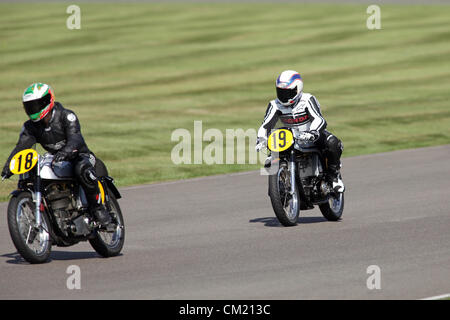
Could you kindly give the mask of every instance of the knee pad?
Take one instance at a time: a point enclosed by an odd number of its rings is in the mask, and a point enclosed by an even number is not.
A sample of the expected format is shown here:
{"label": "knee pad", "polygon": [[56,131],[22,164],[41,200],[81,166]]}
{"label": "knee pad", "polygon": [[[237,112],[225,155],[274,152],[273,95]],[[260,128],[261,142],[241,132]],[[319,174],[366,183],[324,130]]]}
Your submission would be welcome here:
{"label": "knee pad", "polygon": [[82,173],[83,180],[87,183],[92,184],[96,184],[97,180],[96,174],[92,168],[90,168],[86,170]]}
{"label": "knee pad", "polygon": [[90,163],[89,161],[82,161],[76,165],[75,170],[76,177],[77,177],[82,186],[86,188],[88,192],[92,190],[94,192],[97,188],[97,177],[94,169]]}
{"label": "knee pad", "polygon": [[336,137],[332,135],[331,135],[327,138],[326,142],[327,148],[331,154],[333,154],[339,157],[342,155],[343,149],[344,148],[342,142]]}

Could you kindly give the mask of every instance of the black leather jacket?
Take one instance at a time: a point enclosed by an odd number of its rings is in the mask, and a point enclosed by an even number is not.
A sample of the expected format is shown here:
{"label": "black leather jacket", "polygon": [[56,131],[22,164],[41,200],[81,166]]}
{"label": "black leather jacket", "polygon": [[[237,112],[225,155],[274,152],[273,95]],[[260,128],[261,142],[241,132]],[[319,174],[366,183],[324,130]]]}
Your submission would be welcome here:
{"label": "black leather jacket", "polygon": [[90,153],[82,135],[80,129],[80,125],[77,117],[73,111],[64,108],[59,102],[55,102],[48,125],[45,125],[44,121],[34,122],[30,120],[26,121],[23,126],[16,146],[7,160],[6,165],[8,165],[11,158],[18,152],[25,149],[30,148],[36,143],[40,143],[44,149],[53,154],[62,151],[68,155],[67,160],[75,159],[79,153]]}

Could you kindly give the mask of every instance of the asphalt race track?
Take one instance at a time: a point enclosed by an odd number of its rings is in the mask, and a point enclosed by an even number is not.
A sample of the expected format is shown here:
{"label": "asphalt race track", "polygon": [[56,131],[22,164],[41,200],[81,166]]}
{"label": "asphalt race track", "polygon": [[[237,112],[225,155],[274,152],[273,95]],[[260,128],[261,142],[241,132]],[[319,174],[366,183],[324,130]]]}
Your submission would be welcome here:
{"label": "asphalt race track", "polygon": [[[121,190],[124,197],[120,202],[125,215],[126,241],[122,256],[107,259],[99,257],[86,242],[70,248],[53,248],[52,262],[41,265],[30,265],[22,260],[13,246],[6,223],[6,203],[0,205],[0,299],[263,299],[418,299],[450,292],[450,168],[450,145],[348,158],[344,159],[343,177],[347,187],[345,209],[342,222],[327,222],[318,209],[302,212],[298,226],[287,228],[280,225],[274,216],[267,193],[267,177],[252,172],[125,188]],[[71,265],[79,266],[81,273],[81,289],[68,290],[66,284],[69,275],[66,268]],[[381,289],[369,290],[366,283],[370,275],[366,269],[371,265],[378,265],[381,271]]]}

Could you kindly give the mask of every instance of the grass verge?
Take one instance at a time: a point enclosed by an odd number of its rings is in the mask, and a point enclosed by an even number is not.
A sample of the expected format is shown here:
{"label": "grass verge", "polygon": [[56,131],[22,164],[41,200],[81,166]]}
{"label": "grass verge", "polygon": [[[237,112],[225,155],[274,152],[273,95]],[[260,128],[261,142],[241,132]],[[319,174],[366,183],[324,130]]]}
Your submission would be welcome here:
{"label": "grass verge", "polygon": [[[450,90],[450,33],[448,29],[450,6],[381,5],[382,29],[370,31],[366,27],[366,5],[295,4],[239,4],[81,3],[81,30],[66,29],[67,3],[39,4],[0,4],[0,109],[2,116],[0,127],[0,159],[5,159],[16,142],[21,125],[25,119],[20,100],[23,90],[32,82],[39,81],[51,84],[55,88],[57,100],[76,112],[81,120],[82,131],[89,146],[104,161],[120,186],[256,169],[259,165],[173,165],[169,154],[176,143],[171,141],[171,133],[179,127],[193,131],[193,121],[202,120],[204,129],[216,128],[223,132],[230,128],[257,128],[261,123],[268,101],[274,97],[274,80],[283,69],[296,69],[303,75],[305,91],[313,93],[319,100],[330,130],[343,140],[347,156],[450,143]],[[9,191],[14,188],[14,181],[0,183],[0,200],[5,200]]]}

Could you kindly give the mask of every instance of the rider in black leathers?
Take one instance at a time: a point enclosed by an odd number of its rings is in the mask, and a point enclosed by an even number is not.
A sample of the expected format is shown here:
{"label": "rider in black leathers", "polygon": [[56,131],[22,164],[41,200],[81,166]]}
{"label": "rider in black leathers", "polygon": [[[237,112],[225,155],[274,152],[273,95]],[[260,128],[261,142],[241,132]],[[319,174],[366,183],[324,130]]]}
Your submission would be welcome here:
{"label": "rider in black leathers", "polygon": [[6,162],[1,174],[2,178],[9,178],[12,174],[9,167],[9,163],[12,157],[18,152],[25,149],[30,148],[36,143],[40,143],[45,150],[54,155],[53,162],[70,161],[74,164],[74,173],[78,181],[84,189],[87,197],[90,211],[102,225],[108,225],[110,222],[110,217],[100,199],[99,198],[99,192],[97,175],[102,176],[107,174],[106,168],[102,161],[96,157],[88,148],[82,135],[80,129],[80,124],[77,117],[73,111],[66,109],[58,102],[54,101],[53,91],[49,86],[42,96],[36,95],[36,92],[46,84],[34,84],[28,88],[28,96],[33,95],[29,93],[34,90],[34,98],[39,98],[26,101],[24,93],[24,104],[25,110],[30,117],[30,120],[26,121],[23,126],[16,146],[11,153]]}

